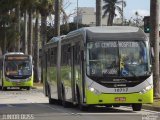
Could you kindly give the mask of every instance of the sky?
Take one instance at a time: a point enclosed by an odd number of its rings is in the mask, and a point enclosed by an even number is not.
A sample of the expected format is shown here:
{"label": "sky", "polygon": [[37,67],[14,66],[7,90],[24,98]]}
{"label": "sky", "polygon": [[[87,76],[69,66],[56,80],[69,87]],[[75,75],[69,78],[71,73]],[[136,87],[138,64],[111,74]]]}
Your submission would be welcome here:
{"label": "sky", "polygon": [[[126,1],[126,5],[127,4],[125,8],[124,9],[124,16],[126,19],[130,19],[131,17],[135,17],[135,15],[134,15],[136,11],[138,12],[140,16],[146,16],[150,14],[150,0],[123,0]],[[81,7],[92,7],[96,8],[95,7],[96,0],[70,0],[65,0],[64,4],[69,3],[68,5],[64,5],[67,7],[66,10],[68,14],[72,13],[70,14],[74,13],[75,9],[77,6],[77,1],[78,1],[78,6]]]}

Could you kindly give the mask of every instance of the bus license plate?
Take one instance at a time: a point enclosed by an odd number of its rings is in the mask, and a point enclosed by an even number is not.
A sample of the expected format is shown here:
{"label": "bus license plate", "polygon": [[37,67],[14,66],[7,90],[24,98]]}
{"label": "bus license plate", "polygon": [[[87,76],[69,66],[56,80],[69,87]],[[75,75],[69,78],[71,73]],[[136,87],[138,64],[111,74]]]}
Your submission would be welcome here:
{"label": "bus license plate", "polygon": [[116,97],[115,100],[117,102],[125,102],[126,101],[126,97]]}

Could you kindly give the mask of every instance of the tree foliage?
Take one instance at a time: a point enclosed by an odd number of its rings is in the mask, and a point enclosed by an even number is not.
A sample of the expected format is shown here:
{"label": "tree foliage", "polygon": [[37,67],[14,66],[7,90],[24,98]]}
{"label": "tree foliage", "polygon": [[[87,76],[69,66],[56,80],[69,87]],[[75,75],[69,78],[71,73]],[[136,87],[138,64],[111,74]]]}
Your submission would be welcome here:
{"label": "tree foliage", "polygon": [[104,11],[103,17],[108,16],[108,20],[107,25],[112,25],[113,23],[114,16],[116,16],[116,9],[121,16],[122,16],[122,12],[123,12],[121,7],[119,6],[123,4],[124,8],[126,6],[126,2],[121,0],[103,0],[105,4],[104,5],[103,7]]}

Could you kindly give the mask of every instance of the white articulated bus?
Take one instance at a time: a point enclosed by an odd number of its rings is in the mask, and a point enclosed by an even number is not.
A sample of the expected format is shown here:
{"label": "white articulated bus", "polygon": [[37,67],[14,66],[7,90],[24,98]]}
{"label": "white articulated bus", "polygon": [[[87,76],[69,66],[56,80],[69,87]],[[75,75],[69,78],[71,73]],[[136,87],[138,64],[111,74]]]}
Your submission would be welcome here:
{"label": "white articulated bus", "polygon": [[114,106],[127,105],[131,105],[134,111],[140,111],[143,103],[153,103],[153,77],[151,68],[151,64],[150,49],[149,41],[145,34],[141,29],[136,27],[122,26],[109,26],[107,27],[88,27],[73,31],[63,37],[57,37],[53,38],[50,42],[45,45],[44,50],[45,63],[43,67],[43,78],[45,85],[45,90],[48,95],[50,103],[54,103],[56,100],[61,101],[65,108],[69,104],[67,103],[77,104],[81,110],[83,110],[92,105]]}

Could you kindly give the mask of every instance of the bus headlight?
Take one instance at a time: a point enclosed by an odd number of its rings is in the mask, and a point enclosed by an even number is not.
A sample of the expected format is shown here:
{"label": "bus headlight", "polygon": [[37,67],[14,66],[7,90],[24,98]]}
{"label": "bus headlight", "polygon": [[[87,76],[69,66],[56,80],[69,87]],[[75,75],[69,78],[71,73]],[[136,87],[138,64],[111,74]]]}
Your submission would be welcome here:
{"label": "bus headlight", "polygon": [[154,87],[151,85],[148,86],[139,92],[142,94],[146,93],[148,91]]}
{"label": "bus headlight", "polygon": [[98,95],[102,93],[98,90],[92,87],[87,88],[92,92]]}

